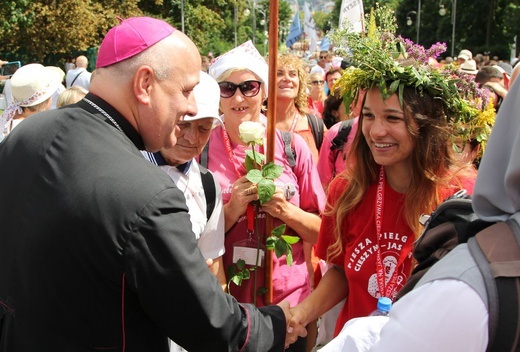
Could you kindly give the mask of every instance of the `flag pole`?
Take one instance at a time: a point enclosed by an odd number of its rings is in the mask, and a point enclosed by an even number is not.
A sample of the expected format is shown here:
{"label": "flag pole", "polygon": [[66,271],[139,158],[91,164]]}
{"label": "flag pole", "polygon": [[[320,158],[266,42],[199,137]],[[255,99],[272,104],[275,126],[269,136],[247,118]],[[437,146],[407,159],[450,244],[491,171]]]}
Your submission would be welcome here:
{"label": "flag pole", "polygon": [[[267,116],[268,120],[267,129],[267,141],[266,162],[274,161],[275,135],[276,116],[275,118],[276,108],[277,87],[276,83],[277,75],[278,39],[278,35],[269,35],[269,40],[268,63],[269,67],[268,88],[268,101]],[[266,289],[265,300],[266,304],[271,304],[273,301],[273,250],[266,250],[265,264],[265,285]],[[269,33],[274,34],[279,33],[278,22],[279,0],[269,1]],[[273,218],[267,213],[266,222],[266,238],[269,237],[273,227]]]}

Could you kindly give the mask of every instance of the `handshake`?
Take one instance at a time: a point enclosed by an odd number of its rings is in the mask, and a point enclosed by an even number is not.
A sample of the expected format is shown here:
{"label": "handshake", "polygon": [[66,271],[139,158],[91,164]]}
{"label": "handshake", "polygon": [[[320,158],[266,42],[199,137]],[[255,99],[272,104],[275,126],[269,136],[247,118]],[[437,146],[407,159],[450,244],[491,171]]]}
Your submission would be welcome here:
{"label": "handshake", "polygon": [[286,332],[285,347],[286,349],[300,337],[304,337],[307,336],[307,331],[305,327],[308,322],[304,321],[301,309],[300,310],[298,306],[291,308],[289,302],[283,301],[278,304],[279,307],[281,307],[285,315],[286,321]]}

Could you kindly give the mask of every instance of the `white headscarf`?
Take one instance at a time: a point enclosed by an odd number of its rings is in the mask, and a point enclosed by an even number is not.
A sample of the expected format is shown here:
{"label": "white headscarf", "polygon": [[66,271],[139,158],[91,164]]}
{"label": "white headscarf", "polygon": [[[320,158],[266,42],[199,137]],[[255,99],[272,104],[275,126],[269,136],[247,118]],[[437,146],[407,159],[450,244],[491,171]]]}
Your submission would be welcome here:
{"label": "white headscarf", "polygon": [[511,218],[520,225],[520,82],[515,82],[501,106],[479,169],[473,197],[473,207],[478,216],[487,221],[504,221]]}

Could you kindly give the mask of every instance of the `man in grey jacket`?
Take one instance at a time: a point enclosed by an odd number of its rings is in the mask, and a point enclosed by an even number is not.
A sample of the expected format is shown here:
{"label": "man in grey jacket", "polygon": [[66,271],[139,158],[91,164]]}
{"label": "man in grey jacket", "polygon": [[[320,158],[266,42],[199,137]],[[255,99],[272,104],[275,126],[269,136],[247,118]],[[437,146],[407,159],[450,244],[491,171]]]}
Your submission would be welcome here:
{"label": "man in grey jacket", "polygon": [[[157,151],[176,143],[174,130],[180,116],[197,114],[197,110],[192,91],[199,81],[200,57],[197,48],[184,34],[162,21],[145,17],[126,19],[110,30],[101,45],[89,94],[79,103],[28,118],[0,144],[0,351],[168,351],[167,337],[190,351],[251,351],[284,350],[288,315],[288,303],[258,309],[251,305],[237,303],[234,298],[224,293],[214,276],[208,271],[195,240],[183,195],[166,174],[143,158],[139,150]],[[290,335],[286,343],[294,341],[297,333],[305,334],[303,327]]]}

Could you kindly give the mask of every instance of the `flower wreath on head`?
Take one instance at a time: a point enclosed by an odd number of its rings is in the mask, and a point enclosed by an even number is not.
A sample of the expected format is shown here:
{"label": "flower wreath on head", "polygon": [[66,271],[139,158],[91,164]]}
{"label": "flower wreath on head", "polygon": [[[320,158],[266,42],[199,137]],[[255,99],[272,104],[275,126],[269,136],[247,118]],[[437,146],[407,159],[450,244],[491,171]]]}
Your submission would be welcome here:
{"label": "flower wreath on head", "polygon": [[495,121],[496,113],[493,102],[489,98],[485,88],[480,88],[475,81],[475,76],[464,72],[454,65],[449,64],[442,69],[445,73],[457,78],[456,84],[462,99],[462,103],[458,113],[453,119],[454,137],[459,138],[464,142],[476,141],[481,147],[478,154],[480,158],[485,150],[488,139]]}
{"label": "flower wreath on head", "polygon": [[344,70],[342,77],[335,84],[333,88],[339,88],[346,107],[350,107],[352,103],[356,103],[360,92],[377,86],[384,101],[396,92],[402,106],[404,87],[413,87],[420,95],[427,93],[435,99],[440,99],[444,106],[447,120],[453,127],[456,134],[467,140],[475,139],[482,144],[488,138],[494,119],[492,105],[484,97],[481,90],[474,84],[467,84],[468,80],[460,74],[456,74],[454,69],[448,70],[429,66],[429,58],[436,58],[446,50],[446,43],[436,43],[428,50],[410,40],[394,35],[397,27],[394,11],[376,3],[375,7],[365,17],[365,27],[368,33],[356,33],[346,29],[335,32],[332,36],[332,41],[340,54],[348,58],[353,65]]}

